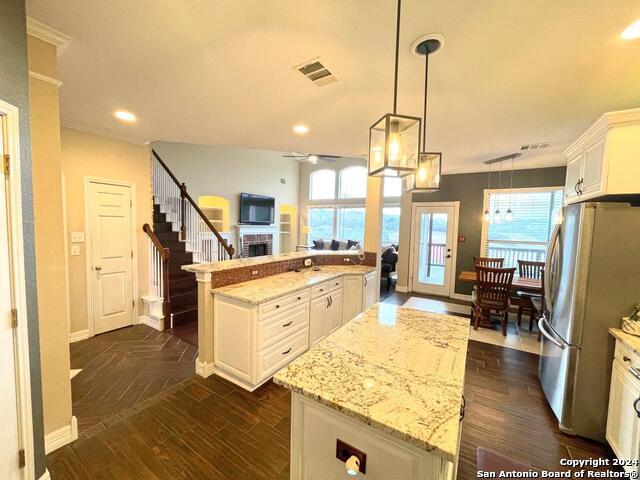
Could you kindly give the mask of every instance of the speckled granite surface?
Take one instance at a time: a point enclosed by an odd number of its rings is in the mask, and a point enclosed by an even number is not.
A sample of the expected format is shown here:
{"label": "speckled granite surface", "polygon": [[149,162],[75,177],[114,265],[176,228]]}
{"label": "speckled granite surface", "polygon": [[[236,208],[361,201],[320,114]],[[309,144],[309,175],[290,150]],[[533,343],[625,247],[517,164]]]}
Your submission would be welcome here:
{"label": "speckled granite surface", "polygon": [[300,272],[289,272],[218,288],[211,289],[214,294],[253,304],[259,304],[302,289],[333,279],[346,275],[363,274],[375,271],[374,267],[350,265],[330,266],[320,266],[320,271],[314,271],[310,268],[304,269]]}
{"label": "speckled granite surface", "polygon": [[182,266],[183,270],[195,273],[207,273],[228,270],[243,267],[290,260],[317,256],[334,255],[342,256],[349,255],[358,256],[358,250],[340,250],[336,251],[330,250],[311,250],[309,251],[293,252],[274,255],[234,259],[210,263],[206,263],[187,265]]}
{"label": "speckled granite surface", "polygon": [[620,329],[614,328],[610,328],[609,331],[611,335],[623,342],[626,346],[630,348],[636,353],[640,354],[640,337],[632,335],[626,333]]}
{"label": "speckled granite surface", "polygon": [[450,461],[454,461],[460,427],[460,409],[463,391],[469,327],[469,320],[465,318],[428,312],[386,304],[376,304],[302,355],[274,376],[274,382],[418,447]]}

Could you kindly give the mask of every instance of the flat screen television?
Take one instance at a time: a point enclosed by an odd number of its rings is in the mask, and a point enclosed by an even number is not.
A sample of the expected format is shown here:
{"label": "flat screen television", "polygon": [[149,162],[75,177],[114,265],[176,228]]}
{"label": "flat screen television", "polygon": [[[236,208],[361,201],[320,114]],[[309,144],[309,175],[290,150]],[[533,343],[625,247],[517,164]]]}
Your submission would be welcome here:
{"label": "flat screen television", "polygon": [[240,217],[239,222],[242,224],[265,225],[274,223],[275,199],[267,196],[244,193],[241,193],[240,198]]}

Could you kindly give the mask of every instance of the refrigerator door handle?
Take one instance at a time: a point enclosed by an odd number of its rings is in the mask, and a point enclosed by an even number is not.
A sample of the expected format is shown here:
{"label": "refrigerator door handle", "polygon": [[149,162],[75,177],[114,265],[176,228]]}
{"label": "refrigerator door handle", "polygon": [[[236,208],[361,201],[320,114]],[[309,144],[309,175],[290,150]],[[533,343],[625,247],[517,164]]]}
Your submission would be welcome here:
{"label": "refrigerator door handle", "polygon": [[555,286],[551,284],[551,265],[558,242],[560,231],[560,224],[557,224],[554,229],[549,244],[549,250],[547,254],[544,271],[545,294],[544,296],[547,310],[551,312],[553,308],[553,298]]}
{"label": "refrigerator door handle", "polygon": [[567,348],[578,350],[582,348],[581,346],[572,344],[563,339],[557,332],[549,323],[543,314],[538,321],[538,327],[541,333],[550,341],[559,348],[563,350]]}

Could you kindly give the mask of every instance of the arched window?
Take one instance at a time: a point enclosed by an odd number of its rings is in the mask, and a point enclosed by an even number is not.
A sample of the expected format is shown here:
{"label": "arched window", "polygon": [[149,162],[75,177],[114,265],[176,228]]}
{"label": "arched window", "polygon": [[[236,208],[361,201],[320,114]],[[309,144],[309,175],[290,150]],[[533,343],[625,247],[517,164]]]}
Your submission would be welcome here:
{"label": "arched window", "polygon": [[340,171],[339,176],[339,199],[358,198],[366,198],[367,182],[367,171],[366,167],[360,166],[350,166]]}
{"label": "arched window", "polygon": [[384,197],[400,197],[402,192],[402,179],[398,177],[384,177]]}
{"label": "arched window", "polygon": [[318,200],[335,199],[335,171],[324,169],[311,173],[310,177],[309,200]]}

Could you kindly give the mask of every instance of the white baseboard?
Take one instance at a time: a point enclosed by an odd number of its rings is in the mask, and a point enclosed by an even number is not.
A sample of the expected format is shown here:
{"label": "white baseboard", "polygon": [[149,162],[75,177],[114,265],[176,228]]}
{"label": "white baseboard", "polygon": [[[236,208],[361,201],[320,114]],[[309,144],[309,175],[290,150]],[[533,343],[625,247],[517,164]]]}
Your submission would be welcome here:
{"label": "white baseboard", "polygon": [[471,295],[456,293],[454,293],[450,298],[466,301],[471,302],[472,297]]}
{"label": "white baseboard", "polygon": [[395,290],[398,292],[405,293],[409,293],[409,290],[407,286],[404,286],[396,285]]}
{"label": "white baseboard", "polygon": [[75,332],[69,333],[69,343],[73,343],[79,341],[84,340],[89,338],[89,334],[88,329],[84,329],[86,330],[82,330]]}
{"label": "white baseboard", "polygon": [[164,323],[162,319],[159,319],[155,317],[144,315],[140,315],[138,318],[138,324],[144,324],[159,331],[163,331]]}
{"label": "white baseboard", "polygon": [[46,435],[45,436],[45,453],[48,454],[55,450],[64,446],[76,440],[78,436],[77,418],[73,415],[71,418],[70,424],[62,427]]}
{"label": "white baseboard", "polygon": [[214,374],[215,368],[213,363],[200,362],[198,357],[196,357],[195,366],[196,374],[205,378],[206,378]]}
{"label": "white baseboard", "polygon": [[50,474],[48,470],[46,468],[45,471],[43,475],[38,479],[40,480],[51,480]]}

